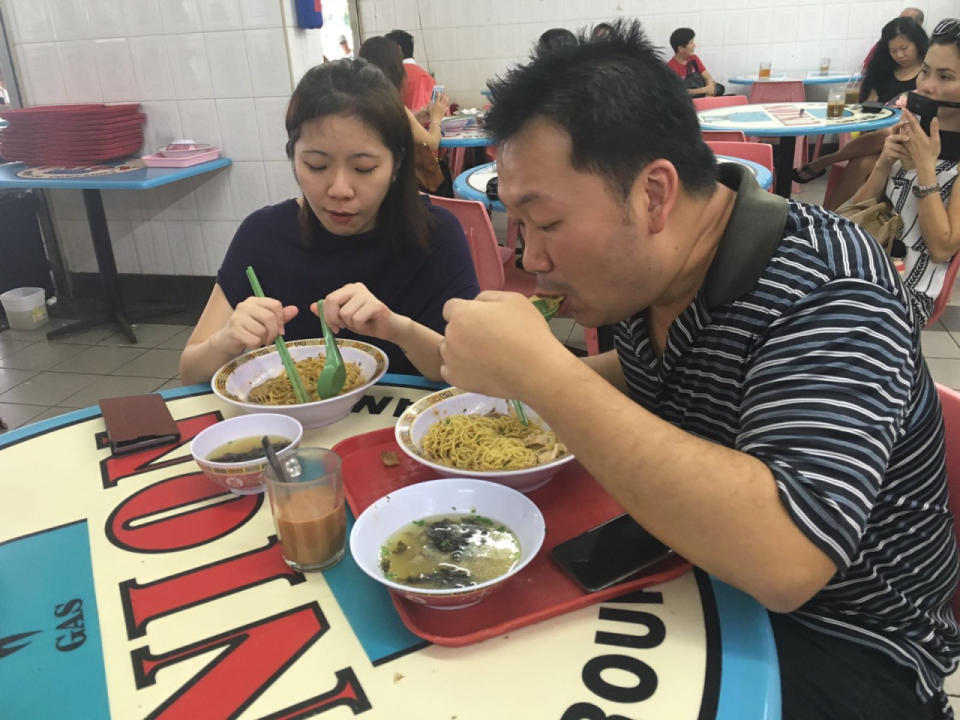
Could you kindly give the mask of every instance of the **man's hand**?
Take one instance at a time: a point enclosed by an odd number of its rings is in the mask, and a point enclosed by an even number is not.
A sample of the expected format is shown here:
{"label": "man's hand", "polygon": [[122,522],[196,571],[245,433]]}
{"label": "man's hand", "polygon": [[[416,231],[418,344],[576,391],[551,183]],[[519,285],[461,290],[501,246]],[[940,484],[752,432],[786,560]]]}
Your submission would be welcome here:
{"label": "man's hand", "polygon": [[531,380],[544,377],[552,359],[568,357],[573,358],[553,335],[548,324],[528,299],[521,294],[485,290],[472,301],[452,299],[445,304],[443,314],[448,323],[440,350],[442,362],[440,370],[444,381],[461,388],[497,397],[525,398]]}

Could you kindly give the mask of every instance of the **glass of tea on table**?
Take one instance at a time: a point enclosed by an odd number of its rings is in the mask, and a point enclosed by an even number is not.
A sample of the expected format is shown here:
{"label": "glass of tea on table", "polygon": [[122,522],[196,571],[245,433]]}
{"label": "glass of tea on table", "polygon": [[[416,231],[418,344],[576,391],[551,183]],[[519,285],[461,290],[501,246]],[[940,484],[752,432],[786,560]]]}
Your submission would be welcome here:
{"label": "glass of tea on table", "polygon": [[846,92],[844,86],[831,86],[828,91],[827,110],[826,114],[828,118],[839,118],[843,116],[845,104]]}
{"label": "glass of tea on table", "polygon": [[760,62],[759,66],[758,77],[761,79],[769,79],[771,76],[771,61]]}
{"label": "glass of tea on table", "polygon": [[821,75],[827,75],[829,71],[830,65],[830,58],[826,56],[820,57],[819,71]]}
{"label": "glass of tea on table", "polygon": [[859,81],[851,81],[846,84],[845,89],[845,105],[856,105],[859,103],[860,87]]}
{"label": "glass of tea on table", "polygon": [[341,560],[345,552],[346,524],[345,507],[340,457],[333,451],[321,448],[300,447],[293,455],[281,460],[285,477],[279,478],[270,466],[264,473],[275,525],[280,542],[283,556],[289,566],[300,572],[308,572],[329,568]]}

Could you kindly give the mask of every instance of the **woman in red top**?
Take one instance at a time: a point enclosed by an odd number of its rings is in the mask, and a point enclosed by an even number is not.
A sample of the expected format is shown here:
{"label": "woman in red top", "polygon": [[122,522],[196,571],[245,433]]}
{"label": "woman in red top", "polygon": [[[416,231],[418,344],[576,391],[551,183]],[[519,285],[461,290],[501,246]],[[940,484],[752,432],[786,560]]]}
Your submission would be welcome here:
{"label": "woman in red top", "polygon": [[[678,28],[671,35],[669,41],[675,54],[667,64],[684,82],[691,97],[698,97],[722,95],[724,91],[714,81],[702,62],[695,53],[694,31],[689,28]],[[696,81],[687,78],[698,72],[703,79],[703,84],[696,87],[691,87]]]}

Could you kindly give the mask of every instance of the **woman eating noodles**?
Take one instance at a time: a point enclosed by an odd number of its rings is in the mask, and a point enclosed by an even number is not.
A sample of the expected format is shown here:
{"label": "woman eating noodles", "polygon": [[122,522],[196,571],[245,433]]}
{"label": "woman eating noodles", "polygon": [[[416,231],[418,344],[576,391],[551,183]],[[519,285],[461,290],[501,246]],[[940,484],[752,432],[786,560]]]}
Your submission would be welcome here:
{"label": "woman eating noodles", "polygon": [[[930,133],[924,132],[919,120],[908,110],[886,139],[882,153],[867,181],[853,197],[854,202],[887,197],[904,222],[900,238],[905,248],[903,276],[923,325],[933,312],[934,303],[943,286],[948,264],[960,247],[960,203],[951,197],[957,174],[957,162],[960,157],[960,108],[931,105]],[[937,24],[917,80],[917,93],[928,100],[960,103],[960,20],[950,19]]]}
{"label": "woman eating noodles", "polygon": [[[395,88],[376,67],[360,59],[328,62],[306,72],[291,97],[286,114],[287,151],[302,196],[262,208],[246,218],[236,232],[217,275],[217,281],[180,359],[180,378],[185,384],[208,381],[220,366],[243,352],[271,343],[279,333],[287,339],[321,338],[321,322],[315,314],[316,300],[324,299],[325,320],[343,337],[365,339],[386,351],[392,372],[440,377],[437,345],[445,325],[441,308],[449,298],[472,298],[479,292],[471,255],[462,228],[453,214],[432,205],[417,192],[413,163],[413,141],[406,111]],[[253,266],[266,297],[254,298],[245,273],[246,266]]]}

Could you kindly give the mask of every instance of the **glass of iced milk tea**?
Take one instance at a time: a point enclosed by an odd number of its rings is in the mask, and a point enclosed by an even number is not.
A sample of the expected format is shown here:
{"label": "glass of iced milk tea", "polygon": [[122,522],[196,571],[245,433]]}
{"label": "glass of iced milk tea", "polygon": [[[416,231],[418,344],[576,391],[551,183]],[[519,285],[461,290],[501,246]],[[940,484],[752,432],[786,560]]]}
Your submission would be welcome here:
{"label": "glass of iced milk tea", "polygon": [[346,520],[340,457],[333,451],[321,448],[300,447],[294,454],[282,460],[285,477],[279,480],[271,468],[267,468],[265,475],[275,525],[280,542],[283,556],[289,566],[300,572],[307,572],[329,568],[341,560],[345,552]]}
{"label": "glass of iced milk tea", "polygon": [[845,88],[842,86],[832,86],[828,91],[828,95],[827,110],[826,114],[828,118],[839,118],[843,116],[845,104]]}

